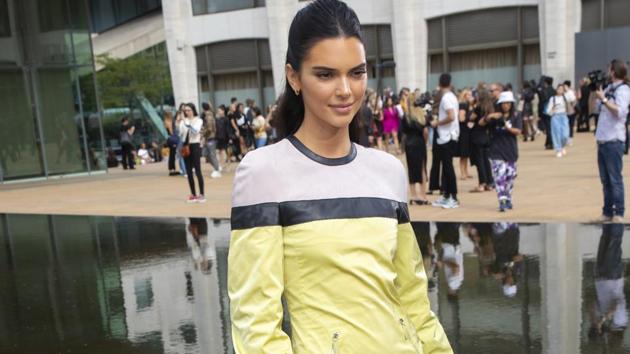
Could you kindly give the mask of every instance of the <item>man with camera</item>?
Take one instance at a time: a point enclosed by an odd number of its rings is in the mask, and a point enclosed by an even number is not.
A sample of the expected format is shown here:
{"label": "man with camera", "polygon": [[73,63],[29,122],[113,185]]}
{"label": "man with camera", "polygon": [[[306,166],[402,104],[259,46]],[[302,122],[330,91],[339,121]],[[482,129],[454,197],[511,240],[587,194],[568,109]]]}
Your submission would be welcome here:
{"label": "man with camera", "polygon": [[598,221],[605,222],[621,223],[625,212],[624,187],[622,174],[623,158],[626,139],[626,131],[625,127],[630,105],[630,89],[627,74],[627,65],[621,60],[616,59],[611,62],[609,69],[609,75],[611,82],[605,89],[598,87],[596,93],[600,106],[600,114],[597,126],[596,137],[598,149],[598,163],[601,182],[603,186],[604,202],[602,214]]}

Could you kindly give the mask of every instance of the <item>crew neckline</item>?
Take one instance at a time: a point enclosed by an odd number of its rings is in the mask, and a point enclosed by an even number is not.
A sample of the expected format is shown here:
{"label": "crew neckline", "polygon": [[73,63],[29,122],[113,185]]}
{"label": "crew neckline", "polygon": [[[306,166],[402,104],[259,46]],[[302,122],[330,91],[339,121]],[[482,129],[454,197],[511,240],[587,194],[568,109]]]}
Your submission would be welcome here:
{"label": "crew neckline", "polygon": [[351,148],[349,153],[345,156],[337,158],[328,158],[320,155],[314,152],[304,145],[298,138],[292,135],[287,138],[292,145],[300,152],[308,158],[318,163],[329,166],[338,166],[347,164],[351,162],[355,159],[357,154],[357,150],[355,144],[351,142]]}

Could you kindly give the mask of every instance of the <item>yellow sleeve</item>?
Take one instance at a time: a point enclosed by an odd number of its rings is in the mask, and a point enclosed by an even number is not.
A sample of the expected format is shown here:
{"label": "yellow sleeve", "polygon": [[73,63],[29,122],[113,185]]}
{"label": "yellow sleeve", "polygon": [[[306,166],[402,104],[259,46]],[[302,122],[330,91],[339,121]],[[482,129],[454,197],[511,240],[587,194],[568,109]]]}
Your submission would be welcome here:
{"label": "yellow sleeve", "polygon": [[398,243],[394,261],[397,273],[395,282],[400,296],[402,309],[413,324],[423,349],[423,353],[440,354],[453,353],[447,337],[436,315],[431,311],[428,296],[428,282],[423,263],[421,254],[411,223],[407,222],[398,225]]}
{"label": "yellow sleeve", "polygon": [[282,230],[280,226],[268,226],[242,230],[232,231],[228,261],[228,290],[231,303],[230,308],[231,312],[233,344],[237,354],[286,354],[293,353],[289,337],[281,328],[283,316],[283,310],[281,299],[284,287]]}

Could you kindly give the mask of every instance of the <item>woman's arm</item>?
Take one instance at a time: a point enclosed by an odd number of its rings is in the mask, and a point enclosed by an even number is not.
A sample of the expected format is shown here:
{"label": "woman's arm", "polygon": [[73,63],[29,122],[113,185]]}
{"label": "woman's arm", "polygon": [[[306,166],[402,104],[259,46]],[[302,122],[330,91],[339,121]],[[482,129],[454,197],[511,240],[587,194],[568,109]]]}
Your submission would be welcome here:
{"label": "woman's arm", "polygon": [[232,228],[228,259],[228,288],[232,326],[232,338],[236,354],[253,354],[274,353],[289,354],[293,353],[289,336],[282,331],[283,309],[281,298],[284,288],[284,267],[283,232],[279,220],[279,205],[272,203],[263,203],[255,205],[243,205],[252,193],[259,193],[255,177],[261,174],[247,155],[237,169],[234,183],[232,215],[231,216]]}

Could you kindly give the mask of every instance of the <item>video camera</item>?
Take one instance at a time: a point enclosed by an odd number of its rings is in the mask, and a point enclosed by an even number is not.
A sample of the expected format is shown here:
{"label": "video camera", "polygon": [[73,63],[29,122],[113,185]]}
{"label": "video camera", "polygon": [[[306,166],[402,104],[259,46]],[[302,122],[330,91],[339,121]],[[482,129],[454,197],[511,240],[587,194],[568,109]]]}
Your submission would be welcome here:
{"label": "video camera", "polygon": [[606,73],[605,73],[601,70],[596,70],[589,72],[587,75],[589,82],[589,88],[591,91],[595,91],[599,88],[603,88],[607,86],[610,82],[609,78]]}

